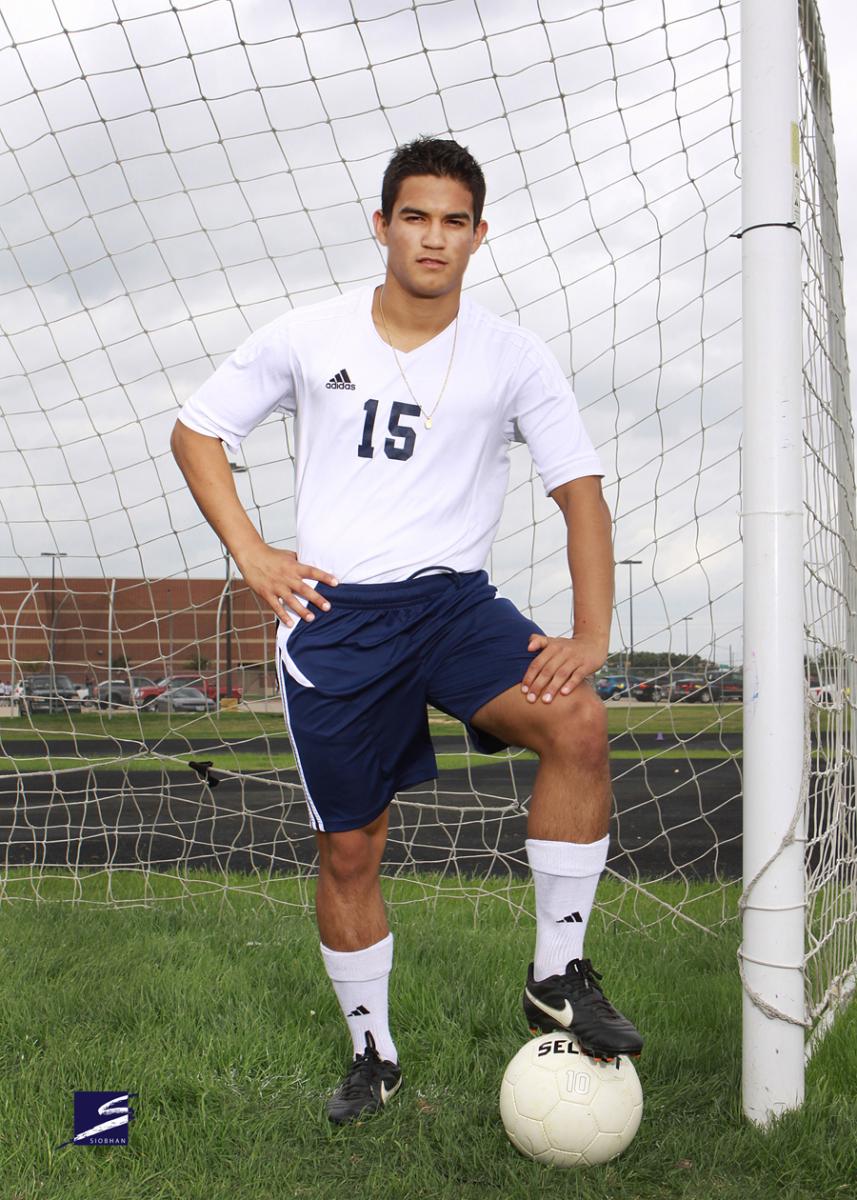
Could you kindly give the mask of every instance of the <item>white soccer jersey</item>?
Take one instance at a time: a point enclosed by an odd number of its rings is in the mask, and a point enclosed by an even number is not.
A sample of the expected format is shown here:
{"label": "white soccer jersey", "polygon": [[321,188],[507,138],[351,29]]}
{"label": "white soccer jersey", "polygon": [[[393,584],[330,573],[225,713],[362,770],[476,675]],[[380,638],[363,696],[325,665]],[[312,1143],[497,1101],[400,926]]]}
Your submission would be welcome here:
{"label": "white soccer jersey", "polygon": [[[377,332],[371,316],[372,286],[282,315],[249,337],[184,405],[179,419],[191,429],[221,439],[233,453],[252,429],[276,409],[296,414],[296,517],[298,558],[349,583],[399,582],[423,567],[441,565],[464,572],[483,568],[499,523],[508,479],[510,442],[526,440],[546,492],[575,478],[604,473],[582,424],[573,394],[554,357],[536,335],[494,315],[462,295],[455,353],[447,388],[427,430],[390,347]],[[452,325],[423,345],[398,357],[411,389],[425,413],[432,413],[450,361],[454,332]]]}

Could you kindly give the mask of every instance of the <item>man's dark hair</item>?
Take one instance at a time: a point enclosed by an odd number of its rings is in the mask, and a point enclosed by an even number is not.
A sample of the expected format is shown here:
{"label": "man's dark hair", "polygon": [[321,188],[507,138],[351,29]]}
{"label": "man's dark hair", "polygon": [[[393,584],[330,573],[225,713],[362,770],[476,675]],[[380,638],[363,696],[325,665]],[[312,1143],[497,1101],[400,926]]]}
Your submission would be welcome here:
{"label": "man's dark hair", "polygon": [[386,222],[390,222],[394,205],[402,182],[410,176],[429,175],[454,179],[468,188],[472,195],[474,229],[481,219],[485,198],[485,181],[482,169],[467,149],[453,140],[428,137],[420,137],[409,143],[399,146],[390,161],[384,173],[381,197],[381,211]]}

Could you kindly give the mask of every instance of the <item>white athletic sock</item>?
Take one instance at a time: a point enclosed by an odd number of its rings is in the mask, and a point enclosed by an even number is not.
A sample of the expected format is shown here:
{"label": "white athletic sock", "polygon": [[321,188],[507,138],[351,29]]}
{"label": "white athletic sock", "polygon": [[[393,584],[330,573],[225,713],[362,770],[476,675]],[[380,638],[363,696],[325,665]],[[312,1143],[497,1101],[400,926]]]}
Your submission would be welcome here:
{"label": "white athletic sock", "polygon": [[325,967],[338,999],[352,1038],[355,1056],[365,1051],[365,1033],[372,1032],[380,1058],[398,1063],[397,1052],[388,1027],[388,984],[393,958],[393,936],[391,931],[384,939],[366,948],[355,951],[336,951],[320,944]]}
{"label": "white athletic sock", "polygon": [[563,974],[569,961],[583,956],[583,942],[599,879],[605,865],[609,843],[609,835],[596,842],[587,844],[529,839],[525,843],[535,887],[537,921],[536,944],[534,959],[534,979],[538,981],[554,974]]}

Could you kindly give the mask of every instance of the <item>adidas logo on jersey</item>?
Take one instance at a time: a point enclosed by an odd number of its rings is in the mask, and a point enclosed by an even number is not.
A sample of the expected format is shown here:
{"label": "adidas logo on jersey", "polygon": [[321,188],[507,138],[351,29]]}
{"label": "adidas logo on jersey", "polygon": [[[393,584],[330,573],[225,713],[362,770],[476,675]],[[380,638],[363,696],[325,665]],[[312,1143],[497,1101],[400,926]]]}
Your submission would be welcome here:
{"label": "adidas logo on jersey", "polygon": [[350,380],[347,370],[343,368],[332,377],[324,386],[328,389],[355,390],[355,386]]}

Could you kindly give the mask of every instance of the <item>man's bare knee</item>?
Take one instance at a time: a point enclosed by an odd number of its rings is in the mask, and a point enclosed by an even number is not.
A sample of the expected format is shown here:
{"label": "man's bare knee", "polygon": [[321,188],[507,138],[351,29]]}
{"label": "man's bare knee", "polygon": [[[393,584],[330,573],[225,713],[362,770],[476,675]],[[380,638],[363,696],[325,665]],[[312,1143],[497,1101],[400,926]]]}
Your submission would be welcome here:
{"label": "man's bare knee", "polygon": [[383,817],[362,828],[354,830],[317,833],[320,874],[327,876],[340,886],[372,881],[377,876],[386,840],[387,825],[385,813]]}
{"label": "man's bare knee", "polygon": [[558,704],[552,712],[544,714],[543,725],[539,735],[541,744],[539,751],[542,757],[560,758],[569,756],[578,764],[589,763],[594,767],[607,760],[607,719],[603,703],[590,687],[580,686],[570,695],[567,704]]}

